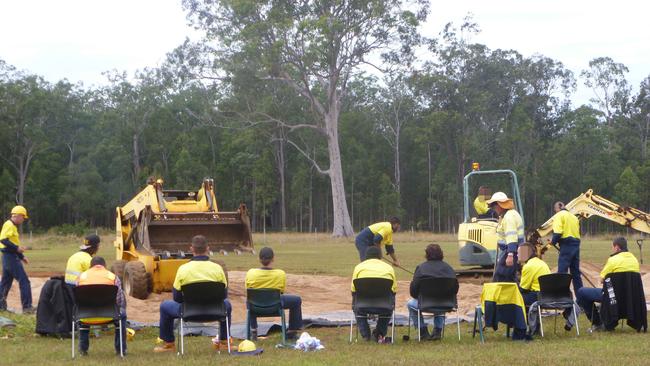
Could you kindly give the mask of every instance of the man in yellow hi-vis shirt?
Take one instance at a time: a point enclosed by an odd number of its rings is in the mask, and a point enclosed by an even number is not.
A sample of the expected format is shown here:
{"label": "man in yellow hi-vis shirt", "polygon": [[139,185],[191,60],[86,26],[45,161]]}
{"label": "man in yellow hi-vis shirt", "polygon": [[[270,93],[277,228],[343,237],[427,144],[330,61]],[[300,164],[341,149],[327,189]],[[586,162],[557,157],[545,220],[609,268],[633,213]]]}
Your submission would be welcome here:
{"label": "man in yellow hi-vis shirt", "polygon": [[380,247],[385,246],[386,253],[392,258],[394,264],[399,266],[400,263],[395,254],[393,243],[392,234],[400,229],[400,220],[396,217],[392,217],[389,221],[376,223],[365,228],[355,237],[355,244],[359,254],[360,261],[364,261],[366,258],[366,252],[369,247],[374,246]]}
{"label": "man in yellow hi-vis shirt", "polygon": [[98,252],[100,243],[100,237],[94,233],[89,235],[84,238],[84,244],[80,246],[80,250],[71,256],[69,258],[66,265],[65,280],[66,284],[73,287],[76,285],[79,275],[92,267],[91,262],[94,255]]}
{"label": "man in yellow hi-vis shirt", "polygon": [[491,199],[487,201],[488,205],[498,214],[500,218],[497,229],[498,258],[493,278],[493,282],[517,282],[516,278],[517,260],[517,252],[519,245],[524,244],[524,231],[523,220],[516,210],[512,199],[508,198],[506,194],[502,192],[497,192],[492,195]]}
{"label": "man in yellow hi-vis shirt", "polygon": [[559,244],[560,249],[558,260],[558,273],[571,273],[573,286],[576,293],[583,285],[579,266],[580,240],[580,227],[578,218],[566,210],[563,202],[556,202],[553,209],[556,213],[553,217],[553,234],[551,244]]}
{"label": "man in yellow hi-vis shirt", "polygon": [[26,208],[18,204],[11,211],[11,218],[4,223],[0,232],[0,248],[3,254],[2,259],[3,268],[2,277],[0,284],[0,310],[6,310],[6,298],[11,288],[14,279],[18,280],[20,291],[23,314],[33,313],[35,309],[32,306],[32,302],[31,285],[28,277],[24,269],[23,264],[29,264],[28,260],[23,256],[24,249],[20,247],[19,233],[18,228],[28,217]]}

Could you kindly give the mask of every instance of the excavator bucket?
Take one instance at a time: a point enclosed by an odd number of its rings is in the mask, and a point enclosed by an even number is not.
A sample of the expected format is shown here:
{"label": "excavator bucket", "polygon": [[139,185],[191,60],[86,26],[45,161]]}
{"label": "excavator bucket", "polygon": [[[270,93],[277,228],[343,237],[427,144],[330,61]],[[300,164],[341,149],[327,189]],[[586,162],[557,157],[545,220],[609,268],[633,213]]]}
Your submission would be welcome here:
{"label": "excavator bucket", "polygon": [[143,212],[136,242],[137,247],[162,258],[184,258],[189,254],[192,236],[199,235],[205,236],[211,251],[244,251],[249,252],[253,251],[249,220],[244,208],[236,212],[159,213],[152,213],[150,209]]}

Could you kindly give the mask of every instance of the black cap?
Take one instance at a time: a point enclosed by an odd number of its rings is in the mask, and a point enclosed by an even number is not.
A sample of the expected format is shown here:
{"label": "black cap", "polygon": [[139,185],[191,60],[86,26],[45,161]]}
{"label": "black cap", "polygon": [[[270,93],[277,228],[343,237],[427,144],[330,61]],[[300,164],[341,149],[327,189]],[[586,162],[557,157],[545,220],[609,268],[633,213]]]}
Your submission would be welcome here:
{"label": "black cap", "polygon": [[269,247],[263,247],[259,252],[259,259],[262,260],[270,260],[274,258],[274,254],[273,250]]}
{"label": "black cap", "polygon": [[84,240],[84,244],[79,248],[82,250],[89,249],[89,248],[98,246],[100,243],[100,237],[95,234],[91,234],[86,236]]}

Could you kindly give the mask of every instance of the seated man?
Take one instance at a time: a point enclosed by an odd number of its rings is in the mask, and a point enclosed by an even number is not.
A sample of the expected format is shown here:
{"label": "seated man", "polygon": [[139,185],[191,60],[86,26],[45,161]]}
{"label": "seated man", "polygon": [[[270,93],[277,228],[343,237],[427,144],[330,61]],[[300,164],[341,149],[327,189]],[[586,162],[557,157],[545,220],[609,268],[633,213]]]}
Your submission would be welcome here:
{"label": "seated man", "polygon": [[[356,289],[354,283],[354,279],[365,278],[382,278],[392,280],[392,291],[395,295],[397,288],[397,283],[395,273],[393,267],[381,260],[381,251],[379,247],[375,246],[371,246],[366,251],[365,255],[366,259],[355,267],[353,272],[351,288],[354,303]],[[386,314],[380,314],[380,318],[378,319],[376,328],[372,333],[373,340],[377,342],[383,342],[387,331],[390,313]],[[366,317],[367,313],[364,312],[356,314],[359,331],[363,339],[367,341],[371,340],[370,328]],[[373,309],[366,309],[372,311]]]}
{"label": "seated man", "polygon": [[538,294],[540,290],[539,277],[551,273],[549,266],[540,258],[537,255],[535,246],[529,243],[525,243],[518,247],[518,259],[524,263],[521,274],[521,278],[519,287],[526,307],[530,307],[533,303],[537,301]]}
{"label": "seated man", "polygon": [[[618,237],[612,243],[612,253],[606,263],[600,274],[601,283],[609,273],[627,272],[640,272],[640,267],[638,262],[634,255],[628,251],[626,238]],[[596,302],[601,302],[602,296],[602,288],[592,288],[582,287],[577,291],[576,300],[592,323],[595,330],[602,330],[601,320],[598,314],[592,314],[593,304]]]}
{"label": "seated man", "polygon": [[[286,287],[286,275],[284,271],[280,269],[273,269],[271,266],[274,260],[274,253],[272,249],[268,247],[263,247],[259,253],[259,258],[262,268],[254,268],[247,271],[245,278],[245,289],[277,289],[282,293],[281,297],[281,301],[283,309],[289,309],[289,322],[287,334],[287,339],[295,339],[298,331],[302,328],[301,297],[294,295],[284,294]],[[250,321],[252,337],[255,339],[257,335],[257,317],[252,315]]]}
{"label": "seated man", "polygon": [[479,219],[498,219],[498,216],[494,210],[490,208],[487,202],[491,197],[492,193],[491,189],[486,186],[480,186],[477,196],[474,201],[473,205]]}
{"label": "seated man", "polygon": [[65,274],[65,283],[70,286],[74,287],[80,274],[89,269],[92,258],[99,250],[100,242],[100,237],[94,233],[85,237],[83,245],[79,248],[80,250],[68,258]]}
{"label": "seated man", "polygon": [[[227,287],[227,279],[225,273],[220,265],[209,260],[209,249],[206,238],[200,234],[192,238],[191,249],[193,256],[189,262],[182,265],[178,268],[172,290],[173,296],[173,300],[168,300],[161,303],[160,307],[159,338],[165,343],[154,348],[154,352],[176,352],[174,330],[174,320],[180,317],[181,305],[183,298],[181,290],[183,285],[201,282],[217,282],[224,283]],[[227,345],[227,333],[225,320],[220,323],[220,332],[219,339],[223,344]],[[230,324],[231,314],[231,304],[226,298],[224,302],[227,310],[228,324]]]}
{"label": "seated man", "polygon": [[[426,261],[416,267],[410,287],[410,294],[412,298],[408,301],[407,306],[410,315],[411,321],[416,328],[418,324],[417,314],[418,308],[418,297],[420,290],[420,284],[423,279],[432,278],[456,278],[456,274],[452,267],[443,261],[443,254],[442,250],[438,244],[429,244],[425,250],[425,255]],[[420,316],[420,326],[421,324],[420,334],[422,338],[428,338],[432,340],[440,340],[444,323],[444,314],[435,314],[434,321],[434,326],[431,336],[429,336],[428,329],[422,316]]]}
{"label": "seated man", "polygon": [[[76,286],[96,285],[101,284],[115,285],[118,289],[117,296],[117,303],[120,308],[120,324],[122,336],[122,354],[126,355],[127,342],[126,339],[126,301],[119,278],[114,274],[105,268],[106,264],[105,260],[101,257],[97,256],[91,260],[89,269],[78,276]],[[79,347],[80,354],[87,355],[89,347],[89,329],[84,330],[80,330]],[[114,343],[116,354],[120,356],[120,336],[116,329]],[[88,324],[92,324],[92,320],[85,320],[84,323]]]}

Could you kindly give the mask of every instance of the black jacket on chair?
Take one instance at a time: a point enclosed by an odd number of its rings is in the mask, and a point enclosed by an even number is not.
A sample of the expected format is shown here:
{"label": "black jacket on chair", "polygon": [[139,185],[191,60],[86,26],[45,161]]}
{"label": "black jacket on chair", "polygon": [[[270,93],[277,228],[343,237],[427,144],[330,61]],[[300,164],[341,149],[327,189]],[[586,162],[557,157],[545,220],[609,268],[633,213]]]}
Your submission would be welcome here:
{"label": "black jacket on chair", "polygon": [[456,278],[456,274],[453,268],[445,262],[441,260],[431,260],[422,263],[416,267],[412,281],[410,285],[410,294],[414,299],[418,298],[420,284],[422,279],[429,278]]}
{"label": "black jacket on chair", "polygon": [[[647,330],[647,310],[644,291],[640,273],[636,272],[617,272],[608,275],[603,286],[603,293],[602,304],[600,313],[602,321],[606,329],[613,329],[617,326],[619,319],[627,319],[627,324],[639,332],[642,328],[645,333]],[[610,280],[614,291],[615,297],[610,299],[608,292],[607,280]]]}
{"label": "black jacket on chair", "polygon": [[43,335],[51,335],[63,337],[69,337],[72,329],[71,325],[72,319],[72,310],[74,305],[73,294],[70,287],[66,284],[62,276],[51,277],[44,285],[41,291],[37,309],[36,324],[36,333]]}

